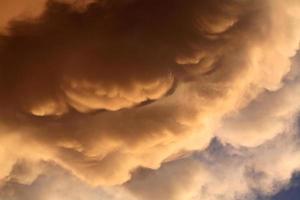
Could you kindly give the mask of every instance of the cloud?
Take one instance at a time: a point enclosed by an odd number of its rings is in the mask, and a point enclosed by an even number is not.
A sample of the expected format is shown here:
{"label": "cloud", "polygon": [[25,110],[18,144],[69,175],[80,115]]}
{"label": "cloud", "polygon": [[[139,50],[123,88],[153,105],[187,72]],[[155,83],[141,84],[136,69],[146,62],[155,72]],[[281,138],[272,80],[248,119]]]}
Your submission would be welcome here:
{"label": "cloud", "polygon": [[293,128],[295,121],[294,119],[297,118],[300,106],[299,102],[299,74],[298,70],[299,66],[299,52],[293,61],[292,69],[283,82],[283,84],[277,91],[265,91],[246,107],[227,119],[224,120],[224,126],[222,126],[218,132],[218,136],[227,142],[238,145],[253,146],[259,145],[273,138],[278,134]]}
{"label": "cloud", "polygon": [[297,158],[300,156],[299,145],[299,139],[294,136],[288,137],[282,135],[269,142],[256,148],[235,148],[227,144],[223,144],[216,140],[212,142],[208,149],[200,153],[197,153],[191,156],[164,164],[159,170],[144,170],[138,171],[131,181],[127,183],[127,187],[137,195],[139,199],[147,200],[150,199],[159,199],[178,200],[182,199],[225,200],[234,200],[244,199],[249,200],[254,199],[259,195],[264,195],[268,196],[277,192],[288,183],[295,170],[299,170],[300,164]]}
{"label": "cloud", "polygon": [[[134,198],[129,196],[129,194],[124,190],[120,188],[116,187],[114,189],[110,188],[97,189],[90,187],[74,177],[66,171],[51,163],[42,162],[33,164],[23,161],[15,165],[15,169],[18,168],[18,169],[22,168],[23,172],[23,175],[25,175],[27,170],[31,171],[34,167],[38,166],[44,170],[32,183],[28,184],[20,183],[11,177],[6,182],[1,188],[0,199],[11,200],[60,200],[64,199],[69,200],[82,200],[86,199],[95,200],[119,200],[123,199],[130,200],[134,200]],[[21,173],[16,173],[16,169],[10,175],[16,177]],[[24,166],[28,167],[24,170]]]}
{"label": "cloud", "polygon": [[28,18],[33,17],[38,15],[43,11],[43,7],[45,3],[45,1],[43,0],[39,1],[31,0],[25,0],[21,2],[16,0],[11,0],[13,1],[7,0],[2,0],[0,4],[1,9],[0,20],[0,30],[3,31],[7,28],[7,25],[9,21],[15,18],[21,18],[26,17]]}
{"label": "cloud", "polygon": [[238,200],[243,199],[250,200],[255,199],[259,196],[270,196],[278,192],[288,184],[294,173],[300,171],[300,165],[298,157],[300,156],[299,139],[298,115],[299,109],[298,96],[299,74],[298,70],[299,62],[299,55],[293,59],[292,69],[286,78],[282,87],[274,92],[266,91],[259,96],[245,108],[225,119],[216,134],[220,138],[215,138],[206,150],[191,154],[188,154],[182,158],[169,162],[164,163],[161,168],[156,170],[142,169],[136,172],[126,186],[141,199],[163,199],[178,200],[183,199],[224,200]]}
{"label": "cloud", "polygon": [[[287,181],[298,164],[293,162],[288,166],[279,165],[284,158],[292,162],[298,154],[292,154],[292,149],[283,149],[282,144],[275,138],[282,133],[290,134],[298,109],[298,73],[295,67],[291,68],[291,59],[299,48],[300,28],[299,3],[294,0],[239,1],[171,0],[115,0],[86,2],[80,1],[74,3],[50,0],[44,5],[41,13],[32,18],[19,18],[10,22],[0,36],[0,145],[0,164],[3,168],[0,173],[0,178],[5,186],[7,177],[21,171],[15,180],[17,184],[33,186],[47,169],[38,167],[41,161],[53,163],[79,179],[81,183],[69,182],[82,188],[84,184],[101,187],[116,186],[127,187],[143,199],[192,199],[197,197],[217,199],[223,197],[229,200],[257,189],[248,182],[259,181],[263,192],[271,192],[274,181]],[[209,162],[200,158],[185,158],[195,151],[203,151],[216,136],[244,156],[235,159],[226,154],[224,158],[212,156],[213,161]],[[279,146],[279,153],[275,155],[276,147],[272,150],[264,149],[273,139]],[[227,164],[232,160],[241,168],[235,173],[236,167]],[[162,181],[167,192],[161,191],[157,181]],[[274,172],[269,163],[278,163]],[[53,182],[64,181],[54,176]],[[42,170],[37,174],[31,173],[35,169]],[[217,150],[227,153],[227,147]],[[224,174],[223,180],[215,176]],[[243,148],[249,149],[250,153],[244,152]],[[30,162],[29,168],[23,162]],[[241,179],[248,184],[240,184]],[[21,173],[24,167],[26,174]],[[219,164],[221,169],[215,169]]]}

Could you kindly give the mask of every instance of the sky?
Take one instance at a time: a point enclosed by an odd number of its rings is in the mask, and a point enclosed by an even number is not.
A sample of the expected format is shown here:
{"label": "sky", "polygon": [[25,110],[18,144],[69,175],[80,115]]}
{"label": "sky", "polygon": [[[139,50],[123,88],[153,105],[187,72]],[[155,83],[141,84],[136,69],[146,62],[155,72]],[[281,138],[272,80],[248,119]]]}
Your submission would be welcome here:
{"label": "sky", "polygon": [[90,0],[0,0],[0,200],[253,200],[297,200],[300,195],[300,132],[299,127],[300,91],[300,0]]}
{"label": "sky", "polygon": [[273,196],[272,199],[273,200],[285,200],[283,199],[296,200],[298,198],[299,198],[300,193],[299,180],[299,175],[294,175],[292,180],[289,186],[289,187]]}

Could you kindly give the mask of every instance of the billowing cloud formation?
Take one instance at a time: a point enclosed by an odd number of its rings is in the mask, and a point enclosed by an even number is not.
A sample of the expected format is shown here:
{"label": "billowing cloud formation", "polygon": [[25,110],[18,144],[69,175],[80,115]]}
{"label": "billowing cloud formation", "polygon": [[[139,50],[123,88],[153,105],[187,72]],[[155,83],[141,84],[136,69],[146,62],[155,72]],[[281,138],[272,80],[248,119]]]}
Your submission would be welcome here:
{"label": "billowing cloud formation", "polygon": [[[101,190],[89,187],[89,186],[84,184],[79,180],[72,176],[67,172],[54,165],[53,163],[44,163],[42,162],[33,164],[33,163],[23,161],[16,164],[9,178],[4,185],[2,185],[0,196],[0,199],[28,200],[51,200],[55,199],[78,200],[88,199],[93,200],[101,199],[106,200],[123,200],[121,199],[133,200],[133,198],[122,189],[117,187],[111,188],[102,188]],[[21,176],[27,175],[27,177],[34,168],[43,168],[43,173],[41,173],[39,177],[34,180],[30,186],[25,183],[20,183]],[[115,193],[116,190],[119,193]]]}
{"label": "billowing cloud formation", "polygon": [[[274,192],[273,186],[288,182],[292,173],[300,167],[295,161],[298,156],[297,139],[289,139],[291,148],[283,148],[287,143],[277,138],[280,133],[292,137],[293,122],[299,109],[297,57],[294,66],[291,71],[291,58],[296,54],[300,39],[300,3],[295,0],[236,1],[172,0],[101,0],[95,1],[48,1],[36,17],[28,19],[17,18],[10,23],[0,37],[0,145],[0,177],[4,198],[18,199],[17,195],[28,185],[28,191],[45,184],[50,186],[55,182],[62,182],[55,173],[50,180],[39,181],[49,170],[59,173],[65,170],[70,172],[64,179],[73,187],[83,188],[83,193],[94,190],[82,184],[105,187],[118,185],[129,189],[139,199],[177,200],[204,199],[238,199],[242,195],[252,195],[255,190],[264,193]],[[203,151],[216,136],[229,146],[215,150],[227,155],[221,156]],[[41,161],[54,164],[58,167],[48,169],[48,164],[40,166]],[[226,152],[231,144],[237,155]],[[15,191],[16,196],[9,197],[8,190]],[[68,181],[69,176],[74,176],[80,180]],[[44,200],[39,193],[35,192],[38,199]],[[286,165],[282,165],[283,158],[289,161]],[[253,182],[258,182],[262,187],[255,187]],[[201,151],[194,157],[193,151]],[[270,143],[278,145],[273,147]]]}
{"label": "billowing cloud formation", "polygon": [[187,199],[205,199],[223,200],[244,199],[248,200],[255,199],[259,196],[269,196],[279,191],[283,186],[287,185],[293,173],[300,170],[299,121],[297,118],[297,114],[300,104],[298,100],[299,96],[299,55],[293,59],[294,64],[292,69],[286,78],[283,86],[279,89],[272,92],[268,91],[264,93],[237,114],[232,115],[223,121],[222,125],[217,131],[217,136],[223,140],[223,142],[215,138],[206,150],[195,153],[174,161],[166,163],[158,170],[149,170],[143,169],[135,173],[133,178],[125,185],[131,190],[141,199],[170,199],[174,200]]}
{"label": "billowing cloud formation", "polygon": [[205,151],[195,155],[168,163],[164,165],[158,170],[146,170],[139,172],[127,186],[137,194],[140,199],[170,199],[175,200],[188,199],[221,200],[244,199],[248,200],[255,199],[259,195],[269,195],[277,192],[280,188],[288,183],[294,171],[300,168],[299,158],[300,154],[299,143],[290,142],[295,139],[294,137],[284,138],[281,136],[255,149],[237,148],[222,144],[216,141]]}

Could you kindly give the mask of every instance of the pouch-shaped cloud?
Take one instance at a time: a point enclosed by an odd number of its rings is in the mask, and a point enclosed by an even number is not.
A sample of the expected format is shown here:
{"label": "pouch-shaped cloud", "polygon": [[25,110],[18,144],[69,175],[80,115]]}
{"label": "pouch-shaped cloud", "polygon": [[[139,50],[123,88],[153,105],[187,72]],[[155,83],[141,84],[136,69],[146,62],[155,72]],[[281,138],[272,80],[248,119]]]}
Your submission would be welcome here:
{"label": "pouch-shaped cloud", "polygon": [[[190,0],[186,1],[176,0],[101,0],[86,4],[80,10],[73,4],[57,1],[48,1],[41,15],[29,20],[13,20],[0,37],[0,145],[0,163],[3,169],[0,173],[0,178],[4,179],[10,174],[18,160],[29,160],[35,163],[41,160],[55,163],[88,184],[100,186],[121,185],[132,179],[132,173],[140,167],[158,169],[162,163],[173,161],[189,152],[204,150],[216,135],[222,140],[237,146],[241,145],[254,147],[271,139],[284,130],[281,123],[276,131],[262,128],[261,132],[251,129],[251,139],[244,139],[240,132],[241,122],[256,119],[255,114],[248,110],[256,103],[251,103],[254,99],[266,101],[282,98],[275,92],[282,91],[288,102],[294,102],[291,93],[299,88],[293,84],[287,84],[288,88],[284,89],[282,80],[290,70],[291,60],[299,46],[300,34],[299,2],[291,0],[241,1],[230,0],[222,1]],[[291,119],[288,115],[296,113],[297,105],[283,107],[275,112],[272,108],[268,108],[270,116],[278,111],[283,119],[273,121],[283,123]],[[204,171],[203,176],[210,177],[208,167],[195,165],[195,169],[186,169],[187,173],[200,168]],[[228,118],[234,113],[238,113],[242,108],[240,114],[246,117]],[[26,183],[34,181],[32,177],[21,182]],[[201,180],[202,175],[194,179],[195,183]],[[257,110],[269,104],[261,103]],[[266,91],[276,95],[261,94]],[[262,117],[261,123],[269,120]],[[182,182],[190,182],[184,178]]]}

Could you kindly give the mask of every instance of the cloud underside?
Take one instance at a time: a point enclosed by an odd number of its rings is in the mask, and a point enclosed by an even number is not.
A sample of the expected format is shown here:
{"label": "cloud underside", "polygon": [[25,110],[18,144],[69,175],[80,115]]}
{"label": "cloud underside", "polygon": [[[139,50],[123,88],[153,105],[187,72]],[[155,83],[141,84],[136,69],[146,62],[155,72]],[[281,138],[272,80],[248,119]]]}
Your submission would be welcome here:
{"label": "cloud underside", "polygon": [[299,49],[300,33],[300,3],[296,0],[247,0],[243,1],[227,0],[223,1],[215,0],[160,0],[44,1],[27,0],[22,2],[4,0],[0,5],[0,29],[0,180],[0,199],[11,200],[59,200],[63,199],[162,200],[228,200],[253,199],[258,195],[271,195],[287,185],[293,173],[300,168],[300,155],[297,116],[300,106]]}

